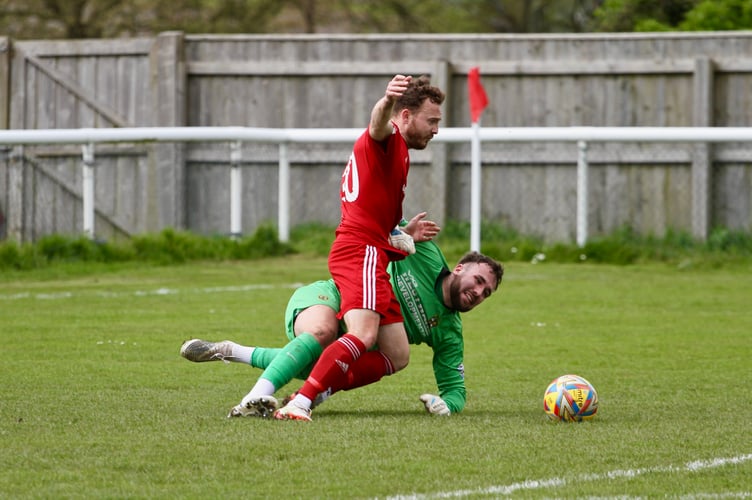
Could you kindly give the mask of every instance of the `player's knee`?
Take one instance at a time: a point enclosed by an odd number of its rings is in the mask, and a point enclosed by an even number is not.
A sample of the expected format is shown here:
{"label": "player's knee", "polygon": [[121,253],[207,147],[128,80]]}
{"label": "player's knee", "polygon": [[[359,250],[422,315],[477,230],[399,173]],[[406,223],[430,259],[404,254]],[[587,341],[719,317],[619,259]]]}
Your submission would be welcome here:
{"label": "player's knee", "polygon": [[371,348],[375,345],[377,340],[377,336],[375,332],[371,333],[372,332],[360,332],[355,335],[362,341],[367,349]]}
{"label": "player's knee", "polygon": [[359,329],[357,330],[352,330],[348,333],[354,336],[360,340],[363,344],[367,350],[372,348],[376,344],[377,338],[377,332],[372,332],[366,329]]}
{"label": "player's knee", "polygon": [[389,358],[392,364],[392,367],[395,373],[406,368],[409,363],[409,350],[406,352],[390,353]]}
{"label": "player's knee", "polygon": [[312,334],[323,348],[335,341],[339,332],[339,321],[336,316],[336,312],[328,306],[320,305],[314,305],[300,312],[295,319],[294,330],[296,336],[305,333]]}
{"label": "player's knee", "polygon": [[391,324],[382,326],[379,333],[378,342],[379,349],[390,360],[394,373],[403,369],[409,364],[410,348],[403,326],[400,322],[399,324]]}
{"label": "player's knee", "polygon": [[337,337],[338,333],[338,329],[335,325],[335,327],[318,327],[307,333],[312,334],[316,339],[322,347],[326,347],[335,341]]}

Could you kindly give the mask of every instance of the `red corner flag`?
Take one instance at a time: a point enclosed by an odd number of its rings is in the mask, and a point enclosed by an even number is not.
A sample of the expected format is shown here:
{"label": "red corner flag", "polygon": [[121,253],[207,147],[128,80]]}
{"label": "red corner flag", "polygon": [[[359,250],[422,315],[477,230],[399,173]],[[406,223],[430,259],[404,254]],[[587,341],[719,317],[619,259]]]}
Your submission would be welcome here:
{"label": "red corner flag", "polygon": [[477,123],[482,112],[488,104],[488,97],[480,81],[479,67],[472,67],[468,74],[468,89],[471,118],[471,123]]}

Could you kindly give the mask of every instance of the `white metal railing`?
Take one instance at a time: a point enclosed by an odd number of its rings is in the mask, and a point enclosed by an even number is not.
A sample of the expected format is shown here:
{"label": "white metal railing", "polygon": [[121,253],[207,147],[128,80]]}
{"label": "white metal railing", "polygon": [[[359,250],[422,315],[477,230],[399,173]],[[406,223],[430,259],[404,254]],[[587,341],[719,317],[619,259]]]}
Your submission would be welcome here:
{"label": "white metal railing", "polygon": [[[293,143],[353,143],[364,129],[337,128],[321,129],[304,128],[204,127],[138,127],[134,128],[99,128],[16,130],[0,130],[0,145],[82,144],[83,194],[83,233],[94,237],[94,177],[95,145],[101,143],[128,142],[228,142],[230,146],[231,184],[231,232],[238,235],[241,231],[241,166],[242,159],[241,146],[243,142],[279,143],[278,232],[281,241],[289,241],[290,179],[287,145]],[[471,250],[480,250],[480,159],[482,142],[574,142],[578,148],[577,177],[577,242],[581,247],[587,240],[587,177],[588,169],[587,150],[589,142],[692,142],[703,143],[752,141],[752,128],[744,127],[471,127],[442,128],[433,142],[471,143],[471,230]]]}

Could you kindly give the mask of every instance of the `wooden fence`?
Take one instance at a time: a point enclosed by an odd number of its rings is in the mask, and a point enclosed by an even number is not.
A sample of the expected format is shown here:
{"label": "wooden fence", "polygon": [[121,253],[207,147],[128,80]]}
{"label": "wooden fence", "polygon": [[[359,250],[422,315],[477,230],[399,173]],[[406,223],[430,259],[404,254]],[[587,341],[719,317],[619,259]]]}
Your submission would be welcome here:
{"label": "wooden fence", "polygon": [[[371,108],[394,73],[427,74],[448,93],[442,126],[469,126],[465,80],[470,67],[479,66],[490,103],[481,120],[487,126],[748,126],[752,115],[752,33],[565,35],[366,35],[202,36],[168,32],[153,38],[74,41],[15,41],[0,37],[0,127],[15,129],[144,126],[366,127]],[[639,233],[661,235],[671,228],[704,237],[714,225],[748,231],[752,228],[752,147],[748,144],[612,144],[595,145],[590,149],[589,234],[604,234],[628,224]],[[204,234],[229,234],[230,144],[204,143],[131,144],[96,148],[96,235],[105,239],[174,227]],[[555,241],[573,241],[575,234],[577,145],[559,142],[483,146],[483,218]],[[50,233],[75,234],[82,232],[80,147],[26,146],[0,150],[0,236],[28,242]],[[435,143],[414,155],[405,208],[406,215],[427,209],[434,220],[470,220],[470,146]],[[338,184],[351,144],[313,144],[290,148],[292,190],[291,223],[318,222],[334,225],[339,217]],[[277,219],[277,147],[273,144],[243,144],[243,233]],[[692,215],[696,206],[707,206],[707,213]]]}

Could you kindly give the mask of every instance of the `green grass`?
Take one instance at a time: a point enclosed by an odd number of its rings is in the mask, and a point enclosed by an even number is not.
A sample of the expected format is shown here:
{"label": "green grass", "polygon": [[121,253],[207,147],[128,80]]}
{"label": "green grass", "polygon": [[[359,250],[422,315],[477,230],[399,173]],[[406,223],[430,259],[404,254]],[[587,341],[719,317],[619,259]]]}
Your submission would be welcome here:
{"label": "green grass", "polygon": [[[326,276],[326,259],[299,255],[238,262],[189,262],[179,266],[94,265],[88,272],[62,266],[0,274],[0,337],[4,349],[0,366],[0,498],[225,498],[229,497],[354,498],[444,494],[474,498],[521,498],[654,497],[735,498],[752,496],[752,370],[752,264],[741,262],[716,268],[649,263],[629,266],[508,262],[501,290],[475,311],[464,315],[468,404],[464,413],[444,419],[425,414],[417,396],[435,390],[428,347],[415,346],[409,368],[370,387],[337,395],[315,412],[312,424],[225,418],[227,413],[251,387],[260,371],[236,364],[191,364],[178,356],[179,345],[187,338],[232,339],[261,346],[283,344],[282,317],[292,285]],[[602,403],[594,421],[580,424],[549,423],[542,411],[542,393],[552,378],[565,373],[581,374],[596,386]]]}
{"label": "green grass", "polygon": [[[170,265],[196,261],[252,260],[269,257],[297,254],[319,257],[327,256],[334,236],[334,228],[312,222],[292,228],[289,243],[279,242],[276,228],[271,225],[261,225],[254,234],[232,239],[224,235],[205,236],[167,228],[160,233],[137,235],[127,240],[101,241],[79,236],[47,235],[32,243],[0,242],[0,272],[23,272],[51,267],[81,273],[99,265]],[[541,238],[520,234],[514,230],[498,224],[485,222],[482,229],[482,252],[504,262],[524,262],[541,261],[565,263],[605,263],[625,265],[648,262],[664,262],[687,267],[697,266],[718,267],[752,260],[752,234],[715,227],[705,241],[700,241],[683,232],[669,231],[661,238],[639,235],[627,226],[605,236],[592,237],[582,248],[572,242],[546,243]],[[470,226],[467,222],[448,221],[437,239],[447,257],[458,258],[468,250],[470,239]]]}

